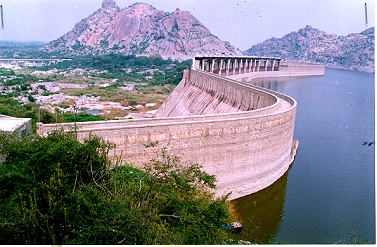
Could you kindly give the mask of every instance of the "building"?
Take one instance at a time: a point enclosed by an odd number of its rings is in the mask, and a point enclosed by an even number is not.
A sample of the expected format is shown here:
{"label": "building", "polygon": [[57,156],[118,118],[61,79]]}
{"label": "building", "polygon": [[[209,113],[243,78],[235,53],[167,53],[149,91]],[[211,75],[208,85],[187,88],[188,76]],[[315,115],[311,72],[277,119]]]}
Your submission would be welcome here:
{"label": "building", "polygon": [[6,133],[16,133],[21,136],[26,134],[26,133],[31,131],[32,127],[31,122],[31,118],[17,118],[4,115],[0,115],[0,131],[2,131]]}

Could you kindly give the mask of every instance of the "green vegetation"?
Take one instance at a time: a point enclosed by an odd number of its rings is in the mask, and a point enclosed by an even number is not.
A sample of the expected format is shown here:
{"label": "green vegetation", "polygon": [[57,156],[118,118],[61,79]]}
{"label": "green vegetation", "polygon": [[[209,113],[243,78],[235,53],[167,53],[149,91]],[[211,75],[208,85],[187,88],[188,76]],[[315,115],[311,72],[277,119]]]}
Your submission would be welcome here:
{"label": "green vegetation", "polygon": [[[1,96],[0,97],[0,114],[14,117],[25,118],[31,118],[32,120],[32,127],[34,133],[36,128],[36,123],[38,120],[38,107],[39,106],[34,103],[23,104],[14,99]],[[40,121],[43,123],[55,123],[55,116],[51,113],[46,110],[42,109],[40,109]]]}
{"label": "green vegetation", "polygon": [[[67,71],[79,68],[85,70],[84,75],[74,79],[77,81],[91,83],[93,78],[97,81],[101,79],[117,79],[119,83],[132,82],[147,82],[153,85],[170,84],[177,85],[182,78],[182,73],[184,69],[189,69],[192,61],[188,60],[182,62],[174,61],[170,58],[166,60],[162,59],[159,55],[147,57],[143,56],[112,54],[106,54],[104,55],[88,55],[71,57],[71,60],[66,60],[56,64],[41,66],[23,68],[22,73],[16,75],[13,70],[3,69],[0,70],[0,76],[15,76],[11,80],[7,80],[5,86],[20,85],[23,83],[37,82],[38,80],[49,81],[61,81],[72,82],[64,76],[58,74],[38,75],[30,75],[30,71],[45,71],[53,69],[57,69],[60,71]],[[13,54],[19,52],[19,57],[26,58],[54,58],[58,57],[63,58],[61,55],[57,54],[44,53],[37,50],[40,46],[32,44],[31,46],[19,44],[12,45],[0,42],[0,47],[4,48],[4,54],[0,53],[0,57],[5,57],[14,58]],[[146,79],[147,75],[151,77]]]}
{"label": "green vegetation", "polygon": [[[111,79],[118,79],[118,82],[147,82],[153,85],[170,84],[177,85],[182,78],[183,70],[185,69],[189,69],[192,61],[188,60],[182,62],[174,61],[170,59],[165,60],[158,56],[153,56],[147,57],[143,56],[111,54],[107,54],[99,56],[89,55],[73,57],[72,60],[68,60],[48,66],[40,67],[34,67],[35,70],[47,70],[54,69],[64,70],[80,68],[84,68],[87,70],[96,70],[100,72],[107,71],[104,73],[96,73],[90,72],[89,74],[93,77]],[[145,79],[146,76],[153,76],[149,81]],[[53,79],[51,76],[49,79]]]}
{"label": "green vegetation", "polygon": [[15,75],[14,71],[10,69],[2,68],[0,66],[0,76],[11,76]]}
{"label": "green vegetation", "polygon": [[27,74],[17,74],[12,70],[10,69],[0,68],[0,78],[4,78],[0,81],[0,85],[7,86],[22,85],[26,85],[30,83],[31,82],[37,82],[38,80],[38,78],[34,76]]}
{"label": "green vegetation", "polygon": [[37,77],[26,74],[16,74],[14,79],[7,80],[2,83],[3,86],[10,86],[19,85],[23,85],[27,83],[33,82],[37,82],[38,80],[38,78]]}
{"label": "green vegetation", "polygon": [[176,157],[171,157],[162,153],[161,157],[152,161],[142,170],[129,166],[112,166],[107,155],[114,146],[93,135],[82,143],[77,141],[72,133],[64,134],[56,132],[46,137],[32,135],[21,138],[0,133],[0,198],[0,244],[224,244],[230,242],[230,233],[221,228],[229,219],[228,206],[224,198],[214,199],[209,189],[214,188],[215,178],[202,171],[198,164],[184,164]]}
{"label": "green vegetation", "polygon": [[76,118],[76,122],[80,122],[95,121],[99,121],[108,120],[107,118],[95,115],[83,113],[77,114],[76,117],[71,113],[64,113],[63,116],[63,121],[60,122],[74,122]]}
{"label": "green vegetation", "polygon": [[[37,117],[37,105],[33,104],[37,95],[48,96],[57,92],[48,92],[45,86],[41,85],[33,89],[30,84],[36,82],[52,82],[80,84],[87,84],[88,88],[67,88],[60,91],[66,94],[73,96],[87,95],[92,96],[101,96],[101,101],[119,102],[123,107],[131,106],[123,110],[115,109],[106,109],[103,113],[103,117],[110,119],[127,116],[132,111],[145,111],[154,110],[158,108],[182,78],[184,69],[190,68],[191,60],[180,62],[169,59],[165,60],[158,55],[148,57],[131,55],[107,54],[105,55],[91,55],[79,56],[54,64],[32,67],[24,67],[16,71],[9,69],[0,69],[0,98],[27,99],[30,103],[25,106],[15,101],[8,101],[0,108],[0,113],[16,117],[32,117],[34,130]],[[47,56],[36,50],[42,44],[36,43],[14,43],[0,42],[0,46],[8,47],[4,51],[4,58],[22,47],[26,48],[16,56],[24,58],[52,58],[56,55]],[[65,114],[57,117],[52,113],[41,110],[41,122],[46,123],[65,122],[72,121],[74,115]],[[63,102],[50,106],[66,108],[75,104],[74,100],[70,102]],[[104,120],[98,117],[80,116],[77,121]],[[151,102],[155,106],[136,110],[135,105],[144,105]],[[133,84],[136,91],[127,91],[120,88],[126,85]],[[105,84],[110,85],[106,87],[98,86]],[[15,106],[21,108],[13,111]],[[10,108],[6,109],[8,104]]]}
{"label": "green vegetation", "polygon": [[368,240],[366,239],[362,239],[362,237],[361,233],[357,231],[351,230],[349,242],[349,244],[368,244]]}
{"label": "green vegetation", "polygon": [[[164,153],[141,169],[129,165],[119,166],[110,161],[108,154],[115,146],[93,135],[81,143],[77,141],[74,134],[55,132],[45,137],[30,134],[22,138],[0,132],[0,244],[221,244],[230,243],[230,232],[222,229],[222,225],[226,224],[231,220],[230,208],[225,198],[215,199],[211,191],[215,186],[215,178],[202,171],[202,167],[196,164],[184,164],[176,157],[170,157]],[[98,56],[91,55],[75,57],[70,61],[39,67],[25,67],[16,72],[8,69],[0,69],[2,92],[0,99],[0,114],[18,117],[32,118],[33,130],[40,114],[40,121],[44,123],[66,122],[74,121],[73,114],[54,114],[42,109],[35,102],[23,104],[12,98],[21,95],[34,102],[32,95],[37,94],[37,90],[30,91],[30,83],[40,81],[53,81],[91,84],[87,89],[65,89],[64,92],[73,95],[87,95],[101,96],[102,100],[121,102],[124,106],[157,102],[161,103],[181,79],[183,70],[190,67],[190,61],[180,62],[163,59],[159,56],[149,57],[141,57],[110,54]],[[17,56],[24,58],[53,58],[56,54],[48,55],[36,50],[41,44],[26,45],[20,50],[17,44],[13,46],[0,42],[0,56],[12,58],[18,49]],[[57,73],[31,74],[32,71],[57,69],[68,73],[78,68],[83,68],[83,75],[66,76]],[[85,114],[77,114],[76,121],[92,121],[106,119],[101,117]],[[125,83],[135,83],[136,92],[123,91],[119,89]],[[112,83],[108,88],[94,87],[94,83]],[[61,107],[67,107],[69,102],[63,102]],[[43,86],[44,95],[49,94]]]}
{"label": "green vegetation", "polygon": [[[48,96],[55,93],[47,91],[45,86],[39,85],[37,89],[32,89],[30,84],[34,82],[47,81],[57,81],[61,83],[87,84],[88,88],[78,88],[62,89],[61,92],[73,96],[91,95],[92,96],[101,96],[101,101],[105,101],[118,102],[125,106],[145,105],[147,103],[154,103],[155,107],[143,108],[141,111],[153,110],[158,108],[182,78],[183,70],[189,68],[191,61],[178,62],[170,59],[164,60],[159,56],[144,57],[132,55],[128,56],[113,54],[97,56],[92,55],[75,57],[71,60],[66,60],[57,64],[51,64],[50,66],[34,67],[25,67],[16,73],[12,70],[8,69],[0,69],[0,75],[3,80],[0,83],[1,92],[0,97],[7,98],[17,98],[15,97],[27,98],[29,102],[33,102],[37,94],[44,96]],[[134,110],[134,108],[121,111],[107,109],[104,114],[104,117],[112,119],[126,116],[129,112]],[[42,119],[43,123],[65,122],[64,118],[58,116],[58,121],[54,116],[47,119]],[[25,114],[21,114],[19,109],[16,114],[9,110],[4,110],[2,114],[6,114],[17,117],[30,117]],[[126,91],[120,88],[126,84],[134,84],[135,91]],[[107,87],[99,87],[94,85],[100,85],[105,83],[111,84]],[[51,105],[66,108],[67,104],[64,102],[59,105]],[[38,70],[53,70],[46,73],[38,72]],[[37,119],[36,114],[33,115],[33,121]],[[74,104],[74,102],[69,102],[69,106]],[[25,112],[24,106],[21,112]]]}

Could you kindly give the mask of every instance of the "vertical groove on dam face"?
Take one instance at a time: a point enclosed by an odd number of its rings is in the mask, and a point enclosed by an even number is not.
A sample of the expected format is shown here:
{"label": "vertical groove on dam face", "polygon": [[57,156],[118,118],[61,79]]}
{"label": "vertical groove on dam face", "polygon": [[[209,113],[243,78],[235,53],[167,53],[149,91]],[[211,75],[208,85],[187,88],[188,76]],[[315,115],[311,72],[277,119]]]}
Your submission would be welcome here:
{"label": "vertical groove on dam face", "polygon": [[[191,71],[190,80],[182,80],[182,84],[184,83],[184,90],[179,89],[171,94],[168,99],[158,111],[155,116],[158,117],[175,117],[182,116],[205,115],[220,114],[245,111],[251,109],[253,110],[263,108],[271,105],[275,103],[274,99],[250,92],[253,90],[246,90],[244,87],[230,83],[223,78],[214,78],[208,75],[199,74],[199,72]],[[244,96],[246,91],[248,97]],[[180,84],[178,87],[183,87]]]}

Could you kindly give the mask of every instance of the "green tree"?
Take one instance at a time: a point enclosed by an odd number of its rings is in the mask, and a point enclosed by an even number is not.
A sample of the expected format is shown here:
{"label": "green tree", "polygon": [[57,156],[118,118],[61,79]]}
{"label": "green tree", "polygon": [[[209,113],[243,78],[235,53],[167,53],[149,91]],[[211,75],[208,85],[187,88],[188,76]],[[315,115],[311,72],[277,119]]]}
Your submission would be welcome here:
{"label": "green tree", "polygon": [[214,199],[210,189],[214,187],[215,178],[202,171],[198,164],[184,164],[176,157],[167,156],[163,151],[162,156],[148,163],[143,170],[128,165],[120,166],[112,164],[108,157],[108,153],[114,146],[92,135],[82,143],[78,142],[72,133],[55,132],[45,137],[32,135],[21,138],[11,135],[0,133],[0,219],[0,244],[225,244],[229,233],[220,227],[228,221],[229,213],[226,198]]}
{"label": "green tree", "polygon": [[[81,213],[79,193],[75,193],[75,189],[83,185],[87,185],[104,180],[108,172],[108,165],[107,152],[112,146],[95,137],[91,137],[82,144],[76,141],[72,134],[53,133],[47,137],[42,137],[33,135],[23,138],[2,134],[0,138],[0,156],[4,161],[0,168],[0,195],[2,199],[0,218],[0,240],[1,244],[12,243],[32,244],[43,243],[64,243],[71,237],[75,235],[70,227],[77,222],[77,214]],[[73,209],[73,205],[78,207]]]}

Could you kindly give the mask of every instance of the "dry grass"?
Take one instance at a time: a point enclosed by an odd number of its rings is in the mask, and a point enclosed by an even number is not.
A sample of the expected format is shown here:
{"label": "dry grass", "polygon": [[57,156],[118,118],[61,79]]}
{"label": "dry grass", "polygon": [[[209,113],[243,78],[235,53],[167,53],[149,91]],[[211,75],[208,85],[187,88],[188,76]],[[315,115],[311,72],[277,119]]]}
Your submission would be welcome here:
{"label": "dry grass", "polygon": [[244,223],[242,220],[242,218],[239,214],[234,205],[233,202],[229,201],[226,201],[227,207],[228,205],[229,216],[228,221],[231,222],[236,222],[234,221]]}
{"label": "dry grass", "polygon": [[[73,75],[67,76],[60,74],[45,75],[43,74],[33,74],[33,76],[34,76],[41,79],[45,81],[52,81],[60,83],[81,84],[102,84],[107,83],[111,84],[113,79],[104,78],[88,76],[89,75]],[[22,69],[24,70],[19,71],[19,73],[28,74],[30,74],[36,70],[26,69]]]}
{"label": "dry grass", "polygon": [[99,115],[101,116],[112,119],[116,119],[116,117],[123,117],[127,116],[130,112],[131,111],[123,110],[118,108],[110,107],[106,107],[102,109],[102,113]]}
{"label": "dry grass", "polygon": [[68,107],[72,106],[76,104],[76,101],[73,99],[69,99],[67,100],[62,102],[59,106],[63,108],[70,108]]}
{"label": "dry grass", "polygon": [[159,106],[164,101],[172,90],[174,86],[168,85],[170,86],[154,86],[142,88],[137,91],[126,91],[116,88],[107,88],[91,87],[79,89],[62,89],[62,92],[68,95],[77,96],[86,95],[101,96],[100,101],[120,102],[123,106],[144,105],[147,103],[155,103]]}

